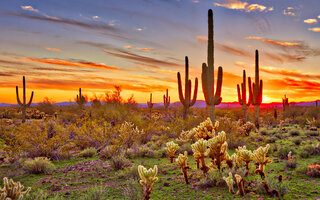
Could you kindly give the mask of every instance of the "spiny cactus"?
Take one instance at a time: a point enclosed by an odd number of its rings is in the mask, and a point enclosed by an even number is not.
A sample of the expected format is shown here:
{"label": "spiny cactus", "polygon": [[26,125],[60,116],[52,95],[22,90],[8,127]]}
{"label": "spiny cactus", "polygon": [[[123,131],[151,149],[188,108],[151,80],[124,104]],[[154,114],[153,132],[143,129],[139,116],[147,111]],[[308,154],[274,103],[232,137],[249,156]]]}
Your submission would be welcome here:
{"label": "spiny cactus", "polygon": [[254,84],[253,82],[251,86],[251,79],[250,76],[248,80],[249,86],[249,92],[252,94],[248,94],[252,96],[252,105],[254,105],[255,115],[255,124],[258,129],[259,129],[259,120],[260,110],[260,106],[262,102],[263,83],[263,81],[259,79],[259,53],[257,49],[255,52],[255,82]]}
{"label": "spiny cactus", "polygon": [[148,107],[150,111],[150,120],[152,116],[152,110],[154,103],[152,103],[152,93],[150,93],[150,101],[147,102]]}
{"label": "spiny cactus", "polygon": [[244,147],[239,147],[236,149],[237,155],[238,158],[242,160],[242,161],[246,163],[245,164],[247,170],[246,175],[247,176],[249,172],[249,165],[250,163],[253,159],[253,154],[251,150],[247,150],[246,147],[247,146],[242,146]]}
{"label": "spiny cactus", "polygon": [[25,76],[23,76],[23,103],[21,102],[19,97],[18,86],[16,86],[16,93],[17,101],[19,105],[21,108],[23,117],[22,122],[24,123],[26,119],[26,109],[31,105],[34,93],[33,91],[32,91],[30,99],[28,103],[26,103],[26,97],[25,80]]}
{"label": "spiny cactus", "polygon": [[175,153],[179,148],[178,144],[175,144],[172,140],[171,142],[167,142],[166,144],[167,146],[166,150],[169,158],[170,158],[170,162],[173,163],[173,159],[175,158]]}
{"label": "spiny cactus", "polygon": [[207,64],[205,63],[202,64],[202,86],[205,99],[207,108],[208,115],[214,123],[215,119],[215,105],[219,105],[220,104],[222,100],[221,95],[222,81],[223,77],[223,70],[221,66],[218,69],[218,76],[217,83],[216,92],[214,92],[214,42],[213,35],[214,37],[213,26],[213,14],[211,9],[209,9],[208,14],[208,41],[207,60]]}
{"label": "spiny cactus", "polygon": [[237,194],[242,196],[245,195],[244,184],[244,180],[240,175],[236,174],[235,173],[236,181],[238,188]]}
{"label": "spiny cactus", "polygon": [[179,98],[184,108],[183,118],[185,119],[190,107],[191,107],[196,103],[198,87],[198,78],[195,79],[195,85],[194,89],[193,98],[191,102],[191,80],[189,80],[189,65],[188,58],[186,55],[185,60],[185,97],[183,94],[182,88],[181,77],[180,72],[177,73],[178,83]]}
{"label": "spiny cactus", "polygon": [[207,167],[205,161],[205,157],[207,157],[208,150],[207,145],[208,147],[208,141],[204,140],[205,139],[200,139],[195,143],[191,145],[193,153],[194,153],[194,157],[197,163],[197,167],[199,170],[199,162],[201,165],[200,169],[203,171],[204,174],[208,173],[209,167]]}
{"label": "spiny cactus", "polygon": [[154,165],[154,167],[149,169],[146,169],[144,166],[140,165],[138,167],[138,171],[140,178],[141,178],[140,183],[143,187],[143,190],[144,200],[148,200],[151,198],[150,196],[153,189],[153,185],[158,179],[158,177],[156,177],[158,170],[157,165]]}
{"label": "spiny cactus", "polygon": [[86,105],[86,100],[84,96],[83,96],[81,92],[81,88],[79,88],[79,95],[77,95],[76,102],[78,104],[81,109],[85,103]]}
{"label": "spiny cactus", "polygon": [[240,87],[238,83],[237,85],[238,99],[239,103],[242,107],[244,114],[244,122],[247,122],[247,110],[251,103],[252,97],[251,87],[249,85],[249,98],[247,103],[246,86],[247,88],[246,81],[246,72],[247,71],[243,70],[243,82],[241,84],[241,93],[240,91]]}
{"label": "spiny cactus", "polygon": [[25,196],[27,196],[31,189],[29,186],[25,191],[23,191],[24,187],[20,182],[14,182],[11,178],[9,181],[7,177],[4,177],[3,179],[4,183],[4,187],[2,188],[0,188],[0,200],[23,200]]}
{"label": "spiny cactus", "polygon": [[229,152],[226,152],[225,157],[226,164],[228,165],[229,169],[235,168],[238,169],[238,165],[239,166],[237,162],[237,156],[234,152],[231,157],[228,153]]}
{"label": "spiny cactus", "polygon": [[289,102],[287,97],[286,96],[285,94],[283,99],[282,97],[283,109],[284,112],[288,106],[289,108]]}
{"label": "spiny cactus", "polygon": [[168,108],[170,104],[170,96],[168,94],[168,89],[166,89],[166,93],[167,94],[163,95],[164,106],[166,114],[168,109]]}
{"label": "spiny cactus", "polygon": [[267,158],[268,149],[269,151],[270,145],[268,144],[264,147],[260,147],[257,149],[253,151],[253,157],[256,162],[257,165],[259,165],[259,167],[255,172],[260,174],[263,178],[264,176],[264,171],[265,167],[267,164],[272,162],[268,156]]}
{"label": "spiny cactus", "polygon": [[219,132],[217,136],[213,137],[213,138],[208,140],[208,145],[209,149],[208,156],[209,157],[213,160],[211,161],[213,166],[218,168],[218,170],[220,170],[222,165],[222,163],[225,159],[228,145],[226,141],[226,136],[225,132],[221,131],[223,132]]}
{"label": "spiny cactus", "polygon": [[234,194],[234,190],[233,186],[234,182],[232,175],[231,171],[230,173],[229,171],[229,176],[227,177],[223,177],[223,178],[227,184],[229,188],[229,192],[232,194]]}
{"label": "spiny cactus", "polygon": [[219,123],[217,120],[214,127],[210,118],[206,118],[208,119],[201,123],[196,127],[189,131],[194,135],[194,136],[196,139],[200,139],[202,138],[206,140],[207,140],[214,137],[217,130],[218,125],[219,127]]}
{"label": "spiny cactus", "polygon": [[183,173],[186,184],[189,184],[187,170],[190,169],[192,169],[187,165],[188,155],[187,151],[185,151],[184,154],[179,154],[178,158],[176,159],[176,163],[177,162],[179,167],[180,167],[182,173]]}

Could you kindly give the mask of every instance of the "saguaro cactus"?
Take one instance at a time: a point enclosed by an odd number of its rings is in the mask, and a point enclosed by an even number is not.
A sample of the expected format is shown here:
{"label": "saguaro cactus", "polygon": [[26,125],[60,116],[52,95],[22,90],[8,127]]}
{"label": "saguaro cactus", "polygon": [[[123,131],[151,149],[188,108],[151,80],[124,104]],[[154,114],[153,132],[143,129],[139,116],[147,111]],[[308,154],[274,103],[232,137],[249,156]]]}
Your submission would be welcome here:
{"label": "saguaro cactus", "polygon": [[260,110],[260,106],[262,102],[262,101],[263,81],[259,79],[259,54],[257,49],[255,52],[255,82],[254,84],[253,82],[251,86],[251,79],[250,76],[248,80],[249,84],[249,91],[251,94],[249,95],[252,95],[252,105],[254,105],[255,115],[255,124],[258,129],[259,127],[259,120]]}
{"label": "saguaro cactus", "polygon": [[164,106],[166,114],[168,109],[168,108],[170,104],[170,96],[168,94],[168,89],[166,89],[166,93],[167,94],[163,95]]}
{"label": "saguaro cactus", "polygon": [[289,102],[287,97],[286,96],[285,94],[283,99],[282,97],[283,109],[284,112],[288,106],[289,108]]}
{"label": "saguaro cactus", "polygon": [[28,103],[26,103],[26,98],[25,81],[25,76],[23,76],[23,103],[21,102],[19,97],[18,86],[16,86],[16,93],[17,101],[21,108],[23,117],[22,122],[24,123],[26,119],[26,109],[31,105],[33,97],[34,92],[32,91],[30,99]]}
{"label": "saguaro cactus", "polygon": [[152,110],[154,103],[152,103],[152,93],[150,93],[150,101],[147,102],[148,107],[150,111],[150,120],[152,116]]}
{"label": "saguaro cactus", "polygon": [[192,102],[191,99],[191,80],[189,80],[189,65],[188,58],[186,55],[185,60],[185,96],[183,95],[182,88],[181,77],[180,72],[177,73],[178,83],[179,98],[181,103],[183,104],[184,108],[183,118],[185,119],[187,114],[188,114],[189,108],[190,107],[192,107],[196,102],[198,87],[198,78],[195,79],[195,85],[193,97]]}
{"label": "saguaro cactus", "polygon": [[[243,83],[241,83],[241,93],[240,91],[240,87],[238,83],[237,85],[238,99],[239,103],[242,107],[244,114],[244,122],[247,122],[247,110],[251,103],[252,97],[252,93],[253,92],[249,91],[249,99],[247,103],[246,89],[247,85],[246,84],[246,73],[244,69],[243,71]],[[251,90],[251,88],[249,85],[249,90]]]}
{"label": "saguaro cactus", "polygon": [[213,27],[213,14],[211,9],[209,9],[208,14],[208,41],[207,64],[205,63],[202,64],[202,86],[205,99],[207,108],[208,115],[213,123],[215,120],[215,105],[219,105],[220,104],[222,100],[221,95],[222,81],[223,75],[223,70],[221,66],[218,69],[218,77],[216,91],[214,94],[214,43],[213,34],[214,36]]}
{"label": "saguaro cactus", "polygon": [[77,95],[76,103],[78,104],[81,109],[86,102],[86,100],[84,96],[82,96],[81,89],[81,88],[79,88],[79,95]]}

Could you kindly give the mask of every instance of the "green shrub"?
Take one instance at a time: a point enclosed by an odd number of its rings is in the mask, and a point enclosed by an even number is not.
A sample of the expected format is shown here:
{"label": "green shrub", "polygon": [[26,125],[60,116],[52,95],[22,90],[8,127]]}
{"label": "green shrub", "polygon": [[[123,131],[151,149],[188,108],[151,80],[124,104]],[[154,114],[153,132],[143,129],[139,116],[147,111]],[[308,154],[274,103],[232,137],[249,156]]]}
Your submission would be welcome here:
{"label": "green shrub", "polygon": [[137,165],[133,165],[133,166],[123,169],[125,170],[120,171],[119,175],[118,173],[119,177],[120,178],[130,179],[139,180],[140,177],[138,171],[138,167]]}
{"label": "green shrub", "polygon": [[[278,177],[274,176],[267,176],[265,179],[265,180],[268,184],[271,190],[275,189],[279,191],[280,196],[282,197],[289,192],[289,187],[287,183],[282,183],[278,181]],[[255,190],[259,193],[266,194],[266,192],[263,186],[262,181],[263,180],[259,180],[256,186]]]}
{"label": "green shrub", "polygon": [[269,143],[275,143],[278,138],[277,138],[273,136],[268,138],[267,138],[266,142]]}
{"label": "green shrub", "polygon": [[260,134],[265,136],[270,134],[269,133],[266,129],[261,129],[260,132]]}
{"label": "green shrub", "polygon": [[295,171],[297,175],[303,176],[307,175],[308,166],[300,166],[298,167],[297,167]]}
{"label": "green shrub", "polygon": [[62,199],[56,194],[52,197],[52,195],[50,198],[50,194],[47,191],[39,189],[35,190],[37,191],[32,191],[31,189],[31,191],[27,197],[26,196],[26,200],[41,200],[45,199],[56,200]]}
{"label": "green shrub", "polygon": [[300,135],[300,131],[296,130],[290,130],[289,134],[292,136],[299,136]]}
{"label": "green shrub", "polygon": [[108,199],[109,196],[107,192],[106,187],[105,187],[101,185],[95,185],[97,186],[93,186],[87,189],[87,191],[81,198],[80,196],[80,200],[99,200]]}
{"label": "green shrub", "polygon": [[312,155],[314,155],[314,147],[310,145],[306,146],[302,148],[300,154],[299,153],[300,157],[304,158],[308,158]]}
{"label": "green shrub", "polygon": [[119,155],[121,153],[121,149],[120,146],[114,145],[108,145],[104,147],[99,153],[99,157],[101,160],[105,160],[110,159],[114,156]]}
{"label": "green shrub", "polygon": [[295,138],[291,141],[296,145],[300,145],[302,141],[300,138]]}
{"label": "green shrub", "polygon": [[319,132],[315,131],[309,131],[305,132],[305,135],[310,137],[313,136],[319,136]]}
{"label": "green shrub", "polygon": [[122,191],[123,189],[123,194],[126,198],[124,199],[126,199],[134,200],[143,199],[141,190],[141,186],[137,180],[133,179],[128,179],[122,186],[121,184]]}
{"label": "green shrub", "polygon": [[48,158],[44,157],[36,157],[36,158],[25,161],[23,165],[24,170],[28,172],[28,173],[35,174],[39,174],[43,173],[46,174],[50,174],[55,168],[54,164]]}
{"label": "green shrub", "polygon": [[130,164],[129,160],[128,160],[122,155],[115,155],[117,156],[113,156],[110,160],[111,167],[115,170],[119,170],[124,169],[124,168],[129,166]]}
{"label": "green shrub", "polygon": [[281,147],[277,153],[277,156],[281,158],[288,158],[288,154],[291,150],[293,154],[294,152],[295,154],[295,151],[289,147],[285,146]]}
{"label": "green shrub", "polygon": [[297,166],[297,161],[295,158],[294,160],[290,162],[291,161],[287,160],[285,161],[286,167],[293,169],[295,169]]}
{"label": "green shrub", "polygon": [[85,149],[79,153],[79,157],[89,158],[93,157],[97,155],[97,150],[94,148],[87,148]]}

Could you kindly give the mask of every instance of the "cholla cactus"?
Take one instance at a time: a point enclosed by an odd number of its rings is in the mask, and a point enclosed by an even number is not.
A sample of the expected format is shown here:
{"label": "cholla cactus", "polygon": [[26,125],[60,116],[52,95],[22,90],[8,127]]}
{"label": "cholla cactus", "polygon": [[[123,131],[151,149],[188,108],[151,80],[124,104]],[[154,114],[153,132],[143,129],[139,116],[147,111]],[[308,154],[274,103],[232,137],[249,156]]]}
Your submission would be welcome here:
{"label": "cholla cactus", "polygon": [[267,153],[270,147],[269,143],[268,145],[267,143],[266,147],[260,147],[256,150],[254,150],[253,155],[253,157],[256,162],[259,166],[260,167],[256,170],[256,174],[258,171],[263,178],[264,174],[264,168],[267,164],[272,162],[268,156],[267,158]]}
{"label": "cholla cactus", "polygon": [[243,196],[245,194],[244,185],[244,180],[240,175],[236,174],[235,174],[237,186],[238,188],[237,194]]}
{"label": "cholla cactus", "polygon": [[142,180],[140,180],[140,184],[143,186],[144,200],[148,200],[151,198],[150,196],[153,189],[153,185],[158,179],[158,177],[156,177],[158,169],[156,164],[154,167],[149,169],[146,169],[144,166],[140,165],[138,167],[138,171],[139,175]]}
{"label": "cholla cactus", "polygon": [[215,165],[220,171],[222,163],[225,159],[228,145],[226,141],[226,135],[224,131],[218,133],[218,136],[216,136],[208,141],[208,145],[209,149],[208,156],[213,160],[211,161],[214,167]]}
{"label": "cholla cactus", "polygon": [[200,125],[191,130],[194,134],[194,136],[196,139],[200,139],[202,138],[206,140],[207,140],[214,137],[215,135],[216,130],[217,132],[217,127],[219,126],[219,122],[217,121],[214,126],[210,118],[206,118],[208,119],[201,123],[200,124]]}
{"label": "cholla cactus", "polygon": [[234,190],[233,186],[234,182],[232,175],[231,171],[230,173],[229,171],[229,176],[227,177],[223,177],[223,178],[227,184],[229,188],[229,192],[232,194],[234,194]]}
{"label": "cholla cactus", "polygon": [[294,157],[292,156],[292,152],[291,150],[288,154],[288,160],[291,167],[293,160],[294,162]]}
{"label": "cholla cactus", "polygon": [[207,145],[208,147],[208,142],[202,138],[195,143],[191,145],[194,157],[197,163],[197,168],[199,168],[199,163],[201,164],[201,168],[200,168],[203,172],[204,173],[208,173],[206,172],[210,169],[206,166],[205,160],[205,156],[206,158],[208,152]]}
{"label": "cholla cactus", "polygon": [[188,155],[187,151],[185,151],[184,154],[179,154],[178,158],[176,159],[176,163],[177,162],[179,167],[180,167],[182,173],[183,173],[186,184],[189,184],[187,172],[188,169],[192,169],[187,165]]}
{"label": "cholla cactus", "polygon": [[234,152],[234,155],[233,153],[231,157],[228,153],[229,152],[226,152],[225,157],[225,159],[226,163],[231,170],[231,168],[235,168],[237,169],[239,165],[238,163],[238,159],[236,154]]}
{"label": "cholla cactus", "polygon": [[193,129],[189,131],[182,131],[179,137],[176,141],[179,143],[177,144],[182,144],[194,142],[196,141],[194,136],[194,132],[192,131]]}
{"label": "cholla cactus", "polygon": [[170,162],[173,163],[173,159],[175,158],[175,153],[179,148],[178,144],[176,144],[172,141],[167,143],[166,142],[167,147],[166,149],[169,159],[170,157]]}
{"label": "cholla cactus", "polygon": [[16,184],[12,179],[8,180],[7,176],[3,178],[4,182],[4,187],[2,188],[0,188],[0,200],[23,200],[25,195],[26,197],[31,189],[32,188],[28,187],[27,190],[23,191],[24,187],[20,182],[16,182]]}
{"label": "cholla cactus", "polygon": [[242,146],[244,147],[238,147],[238,149],[236,149],[237,155],[237,157],[241,159],[241,160],[246,163],[245,164],[247,170],[246,175],[247,176],[249,172],[249,165],[250,163],[253,159],[253,154],[251,150],[247,150],[246,147],[247,146]]}

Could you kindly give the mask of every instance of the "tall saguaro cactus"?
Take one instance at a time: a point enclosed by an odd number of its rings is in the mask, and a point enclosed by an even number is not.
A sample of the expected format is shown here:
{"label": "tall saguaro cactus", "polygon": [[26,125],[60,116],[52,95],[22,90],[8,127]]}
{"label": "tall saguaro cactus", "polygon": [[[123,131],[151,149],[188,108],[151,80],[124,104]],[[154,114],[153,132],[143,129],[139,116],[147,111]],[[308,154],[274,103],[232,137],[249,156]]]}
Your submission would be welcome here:
{"label": "tall saguaro cactus", "polygon": [[170,96],[168,94],[168,89],[166,89],[166,93],[167,94],[163,95],[164,106],[166,114],[168,109],[168,108],[170,104]]}
{"label": "tall saguaro cactus", "polygon": [[223,75],[223,70],[221,66],[218,69],[218,77],[216,91],[214,94],[214,42],[213,35],[214,37],[213,26],[213,14],[211,9],[209,9],[208,14],[208,41],[207,64],[205,63],[202,64],[202,86],[205,99],[207,108],[208,115],[213,123],[215,120],[215,105],[219,105],[220,104],[222,100],[221,95],[222,81]]}
{"label": "tall saguaro cactus", "polygon": [[183,104],[184,108],[183,118],[185,119],[187,114],[188,114],[189,108],[193,106],[196,102],[198,87],[198,78],[195,79],[195,85],[194,89],[193,98],[191,102],[191,80],[189,80],[189,65],[188,58],[186,55],[185,60],[185,97],[183,94],[182,88],[181,77],[180,72],[177,73],[178,83],[179,98],[181,103]]}
{"label": "tall saguaro cactus", "polygon": [[251,86],[251,79],[250,76],[248,80],[249,84],[249,92],[251,93],[252,97],[252,105],[254,105],[255,115],[255,124],[258,129],[259,127],[259,120],[260,110],[260,106],[262,102],[262,101],[263,81],[259,79],[259,53],[257,49],[255,52],[255,82],[254,84],[253,82]]}
{"label": "tall saguaro cactus", "polygon": [[81,109],[86,102],[86,100],[84,96],[82,96],[81,89],[81,88],[79,88],[79,95],[77,95],[76,103],[78,104]]}
{"label": "tall saguaro cactus", "polygon": [[284,112],[288,106],[289,108],[289,102],[287,97],[286,96],[285,94],[283,99],[282,97],[283,109]]}
{"label": "tall saguaro cactus", "polygon": [[247,110],[251,103],[252,97],[251,87],[249,85],[249,98],[247,103],[246,86],[247,88],[246,81],[246,72],[247,71],[243,70],[243,83],[241,83],[241,93],[240,91],[240,87],[238,83],[237,85],[238,99],[239,103],[242,107],[244,114],[244,122],[247,122]]}
{"label": "tall saguaro cactus", "polygon": [[33,91],[32,91],[30,99],[28,103],[26,103],[26,98],[25,81],[25,76],[23,76],[23,103],[21,102],[19,97],[18,86],[16,86],[16,93],[17,101],[21,108],[23,117],[22,122],[24,123],[26,119],[26,109],[31,105],[34,93]]}
{"label": "tall saguaro cactus", "polygon": [[150,120],[152,116],[152,110],[154,103],[152,103],[152,93],[150,93],[150,101],[147,102],[148,107],[150,111]]}

